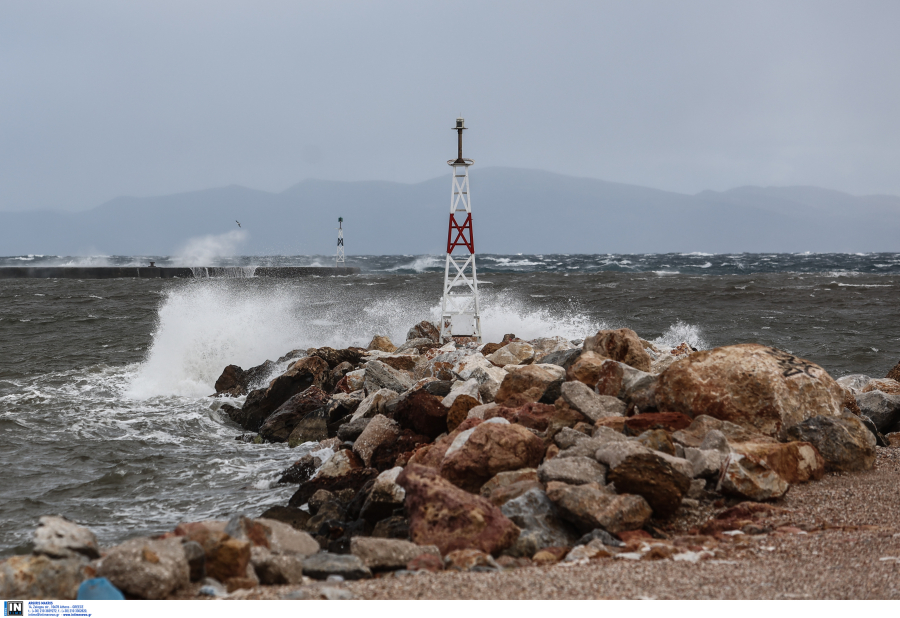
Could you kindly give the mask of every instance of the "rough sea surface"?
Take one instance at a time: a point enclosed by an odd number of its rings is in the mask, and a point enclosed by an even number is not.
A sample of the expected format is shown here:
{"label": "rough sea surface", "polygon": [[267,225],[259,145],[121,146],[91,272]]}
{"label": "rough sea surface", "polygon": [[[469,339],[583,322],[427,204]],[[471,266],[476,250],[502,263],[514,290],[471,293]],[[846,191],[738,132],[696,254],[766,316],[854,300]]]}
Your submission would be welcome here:
{"label": "rough sea surface", "polygon": [[[285,445],[253,445],[234,440],[242,432],[218,411],[223,400],[209,398],[215,380],[228,363],[247,368],[300,347],[365,345],[377,333],[401,342],[412,323],[437,317],[444,264],[442,256],[352,256],[347,263],[364,269],[360,276],[282,280],[253,278],[164,280],[0,280],[0,467],[0,555],[26,551],[39,516],[59,513],[94,529],[103,544],[171,529],[180,521],[228,517],[240,511],[256,515],[270,505],[286,503],[295,486],[276,486],[277,474],[297,458]],[[630,327],[645,338],[673,345],[686,341],[698,349],[748,341],[772,345],[821,364],[835,377],[857,372],[882,377],[900,358],[900,254],[744,254],[736,255],[479,255],[484,340],[497,342],[507,332],[525,339],[555,334],[579,339],[604,327]],[[147,257],[111,256],[77,258],[54,256],[0,257],[0,266],[146,264]],[[331,265],[333,258],[319,257],[237,257],[206,265],[246,266],[237,274],[250,274],[254,265]],[[177,258],[153,257],[159,265],[178,263]]]}

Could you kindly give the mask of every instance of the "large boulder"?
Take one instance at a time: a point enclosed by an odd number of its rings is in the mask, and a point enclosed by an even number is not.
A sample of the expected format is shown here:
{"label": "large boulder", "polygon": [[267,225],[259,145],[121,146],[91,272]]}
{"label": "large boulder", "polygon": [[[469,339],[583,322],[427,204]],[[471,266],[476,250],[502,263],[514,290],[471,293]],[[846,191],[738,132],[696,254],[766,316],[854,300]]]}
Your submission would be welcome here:
{"label": "large boulder", "polygon": [[408,541],[399,539],[356,537],[351,539],[350,549],[351,553],[359,558],[367,568],[373,571],[382,570],[402,569],[412,560],[424,554],[428,554],[441,558],[438,548],[434,546],[421,546]]}
{"label": "large boulder", "polygon": [[474,428],[457,436],[447,451],[440,467],[441,475],[457,486],[467,490],[475,492],[486,482],[499,472],[536,467],[542,460],[545,449],[544,441],[522,426],[505,423],[497,423],[492,420],[481,424]]}
{"label": "large boulder", "polygon": [[618,495],[596,484],[572,485],[552,481],[547,487],[547,495],[560,511],[562,517],[568,520],[583,532],[589,532],[599,527],[613,533],[641,529],[648,521],[652,513],[651,508],[643,497],[632,495]]}
{"label": "large boulder", "polygon": [[527,364],[533,361],[535,356],[535,350],[529,343],[521,341],[514,341],[488,355],[486,358],[497,367],[503,367],[507,365],[520,365]]}
{"label": "large boulder", "polygon": [[448,408],[444,406],[439,398],[433,395],[423,388],[404,395],[400,399],[394,408],[393,418],[402,428],[412,430],[418,434],[426,436],[432,440],[448,430],[447,422]]}
{"label": "large boulder", "polygon": [[656,400],[660,409],[682,413],[692,417],[705,415],[732,422],[773,437],[780,431],[814,416],[838,416],[842,410],[843,390],[820,366],[783,351],[757,344],[740,344],[698,352],[676,361],[659,376],[656,385]]}
{"label": "large boulder", "polygon": [[616,397],[597,394],[594,390],[582,382],[576,380],[567,382],[561,385],[561,396],[569,406],[585,415],[593,422],[605,417],[624,416],[626,408],[625,403]]}
{"label": "large boulder", "polygon": [[308,442],[319,442],[328,439],[332,433],[329,429],[328,418],[328,410],[327,406],[322,406],[310,412],[303,417],[290,432],[287,441],[289,447],[292,448]]}
{"label": "large boulder", "polygon": [[52,558],[76,558],[85,557],[89,559],[94,559],[100,556],[97,540],[93,532],[62,517],[56,516],[42,516],[39,520],[39,525],[34,534],[34,553],[47,555]]}
{"label": "large boulder", "polygon": [[423,320],[409,329],[407,336],[407,341],[424,338],[436,343],[440,340],[440,329],[431,322]]}
{"label": "large boulder", "polygon": [[275,371],[277,364],[270,360],[266,360],[263,364],[244,370],[236,365],[230,365],[225,368],[214,386],[217,395],[237,397],[247,394],[250,389]]}
{"label": "large boulder", "polygon": [[590,483],[596,483],[600,485],[606,485],[606,467],[590,457],[578,456],[556,457],[543,463],[538,469],[538,475],[541,481],[546,484],[553,481],[563,482],[572,485],[578,485]]}
{"label": "large boulder", "polygon": [[793,426],[786,431],[787,439],[812,443],[824,459],[827,470],[846,472],[868,470],[874,467],[876,456],[876,438],[854,414],[844,412],[840,417],[822,416],[814,417]]}
{"label": "large boulder", "polygon": [[[545,358],[552,354],[577,349],[571,342],[563,337],[555,336],[557,337],[546,337],[533,340],[529,342],[534,349],[534,362],[539,362],[543,363]],[[554,356],[553,361],[560,357]]]}
{"label": "large boulder", "polygon": [[397,393],[392,390],[384,388],[371,393],[361,401],[351,416],[352,422],[364,418],[371,418],[378,414],[384,414],[388,405],[398,397]]}
{"label": "large boulder", "polygon": [[366,350],[354,347],[343,349],[336,349],[329,347],[322,347],[312,351],[311,355],[316,356],[326,361],[330,370],[332,370],[344,363],[348,363],[355,366],[360,362]]}
{"label": "large boulder", "polygon": [[879,390],[872,390],[858,395],[856,399],[862,414],[870,418],[879,432],[890,431],[893,426],[900,421],[900,394],[892,394]]}
{"label": "large boulder", "polygon": [[381,389],[388,389],[396,392],[401,393],[412,387],[415,381],[411,373],[397,369],[380,360],[372,360],[367,363],[365,369],[365,384],[364,388],[367,393],[373,393]]}
{"label": "large boulder", "polygon": [[505,552],[529,558],[542,548],[553,546],[571,546],[577,538],[577,534],[570,524],[562,519],[556,507],[541,488],[532,488],[518,496],[504,502],[501,508],[502,513],[522,530],[514,546]]}
{"label": "large boulder", "polygon": [[396,441],[400,434],[400,428],[396,422],[379,414],[372,418],[353,445],[353,452],[359,456],[365,466],[371,466],[373,456],[378,449],[385,447]]}
{"label": "large boulder", "polygon": [[859,391],[862,393],[870,392],[876,390],[883,392],[887,394],[892,394],[896,395],[900,394],[900,381],[888,378],[883,379],[872,379]]}
{"label": "large boulder", "polygon": [[0,562],[0,596],[4,599],[23,599],[37,600],[52,599],[75,600],[80,583],[91,577],[87,560],[83,557],[60,559],[52,559],[45,555],[17,555]]}
{"label": "large boulder", "polygon": [[409,528],[412,541],[420,545],[436,545],[443,555],[458,549],[477,549],[494,555],[512,545],[519,536],[520,529],[503,515],[501,511],[486,499],[469,493],[455,486],[440,476],[435,469],[413,464],[409,464],[397,478],[397,483],[407,491],[405,504],[409,517]]}
{"label": "large boulder", "polygon": [[406,494],[405,490],[397,484],[396,480],[404,468],[394,467],[381,473],[377,476],[361,510],[361,518],[373,523],[388,517],[396,510],[403,507]]}
{"label": "large boulder", "polygon": [[734,452],[752,456],[757,460],[764,462],[768,467],[789,483],[799,483],[821,479],[825,471],[825,461],[813,445],[806,442],[793,441],[785,443],[758,443],[748,442],[735,444],[732,448]]}
{"label": "large boulder", "polygon": [[623,363],[645,372],[650,372],[651,358],[645,350],[638,335],[632,329],[622,328],[624,329],[598,331],[594,336],[586,338],[583,344],[583,349]]}
{"label": "large boulder", "polygon": [[753,456],[734,453],[728,456],[723,466],[717,488],[720,492],[755,501],[762,501],[780,498],[785,495],[790,487],[789,483],[767,465],[764,461]]}
{"label": "large boulder", "polygon": [[[502,406],[515,408],[528,403],[542,401],[547,393],[555,386],[559,389],[562,380],[548,370],[538,366],[530,365],[508,374],[504,379],[494,399],[495,403]],[[556,399],[554,398],[543,403],[551,403]]]}
{"label": "large boulder", "polygon": [[649,449],[637,442],[610,442],[597,450],[595,457],[610,468],[606,476],[607,481],[614,484],[617,492],[640,495],[644,498],[657,516],[668,517],[675,513],[690,488],[693,468],[689,463],[681,470],[675,467],[664,454]]}
{"label": "large boulder", "polygon": [[365,350],[371,351],[374,350],[391,353],[395,352],[397,348],[388,337],[380,335],[375,335]]}
{"label": "large boulder", "polygon": [[[265,421],[259,429],[260,436],[270,442],[286,442],[297,425],[312,412],[325,406],[330,397],[319,387],[314,385],[304,391],[293,396],[276,409]],[[324,426],[324,409],[322,419]]]}
{"label": "large boulder", "polygon": [[328,374],[328,364],[319,357],[314,356],[301,359],[292,365],[288,371],[273,379],[267,387],[251,391],[240,409],[229,410],[229,417],[245,429],[251,431],[258,431],[267,418],[280,406],[291,397],[315,385],[321,388]]}
{"label": "large boulder", "polygon": [[[98,576],[107,578],[116,588],[128,594],[145,599],[162,599],[168,597],[172,592],[189,584],[190,580],[190,570],[180,538],[157,540],[146,538],[134,538],[108,550],[106,554],[99,562],[97,568]],[[249,545],[246,553],[249,561]],[[207,570],[209,573],[209,564],[207,560]],[[243,562],[245,570],[247,562]]]}

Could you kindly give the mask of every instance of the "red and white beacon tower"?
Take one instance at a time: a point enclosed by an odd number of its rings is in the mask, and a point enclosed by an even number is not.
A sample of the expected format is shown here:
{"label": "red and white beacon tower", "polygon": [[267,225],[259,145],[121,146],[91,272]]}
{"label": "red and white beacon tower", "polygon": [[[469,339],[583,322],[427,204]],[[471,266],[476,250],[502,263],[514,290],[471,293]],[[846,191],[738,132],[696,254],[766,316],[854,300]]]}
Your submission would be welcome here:
{"label": "red and white beacon tower", "polygon": [[463,159],[462,141],[465,128],[463,118],[457,118],[455,129],[458,134],[458,158],[447,161],[453,170],[447,247],[441,318],[441,340],[446,343],[453,335],[473,337],[481,343],[481,331],[471,208],[469,188],[468,168],[475,163],[472,159]]}

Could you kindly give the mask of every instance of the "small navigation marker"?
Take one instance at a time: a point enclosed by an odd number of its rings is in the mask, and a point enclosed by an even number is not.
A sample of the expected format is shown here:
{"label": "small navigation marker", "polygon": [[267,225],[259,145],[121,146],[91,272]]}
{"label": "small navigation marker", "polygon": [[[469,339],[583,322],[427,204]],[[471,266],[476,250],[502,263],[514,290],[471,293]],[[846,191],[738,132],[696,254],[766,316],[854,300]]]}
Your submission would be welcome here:
{"label": "small navigation marker", "polygon": [[344,243],[342,226],[343,218],[339,216],[339,223],[337,244],[336,263],[336,268],[343,266],[345,261],[344,256]]}
{"label": "small navigation marker", "polygon": [[[454,129],[458,134],[458,158],[446,162],[453,168],[448,236],[441,318],[441,342],[448,342],[453,335],[474,337],[481,343],[481,331],[471,208],[469,190],[468,167],[474,164],[474,160],[463,158],[463,132],[466,128],[463,117],[458,117]],[[457,215],[465,218],[461,221],[457,220]]]}

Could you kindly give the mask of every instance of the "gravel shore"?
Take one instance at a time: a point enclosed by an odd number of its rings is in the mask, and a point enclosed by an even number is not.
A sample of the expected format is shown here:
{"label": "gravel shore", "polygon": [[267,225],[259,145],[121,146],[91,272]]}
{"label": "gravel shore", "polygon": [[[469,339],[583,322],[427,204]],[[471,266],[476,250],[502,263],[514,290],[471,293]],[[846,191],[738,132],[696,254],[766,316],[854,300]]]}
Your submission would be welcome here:
{"label": "gravel shore", "polygon": [[[582,563],[559,563],[549,566],[532,566],[499,572],[446,572],[384,577],[365,581],[262,588],[236,592],[231,598],[257,599],[298,598],[419,599],[900,599],[900,447],[880,448],[874,470],[850,474],[830,474],[820,481],[796,486],[776,505],[790,511],[780,514],[780,527],[767,534],[715,535],[713,557],[696,563],[676,562],[670,559],[632,561],[608,558]],[[672,537],[688,533],[700,521],[725,509],[702,506],[667,524]]]}

